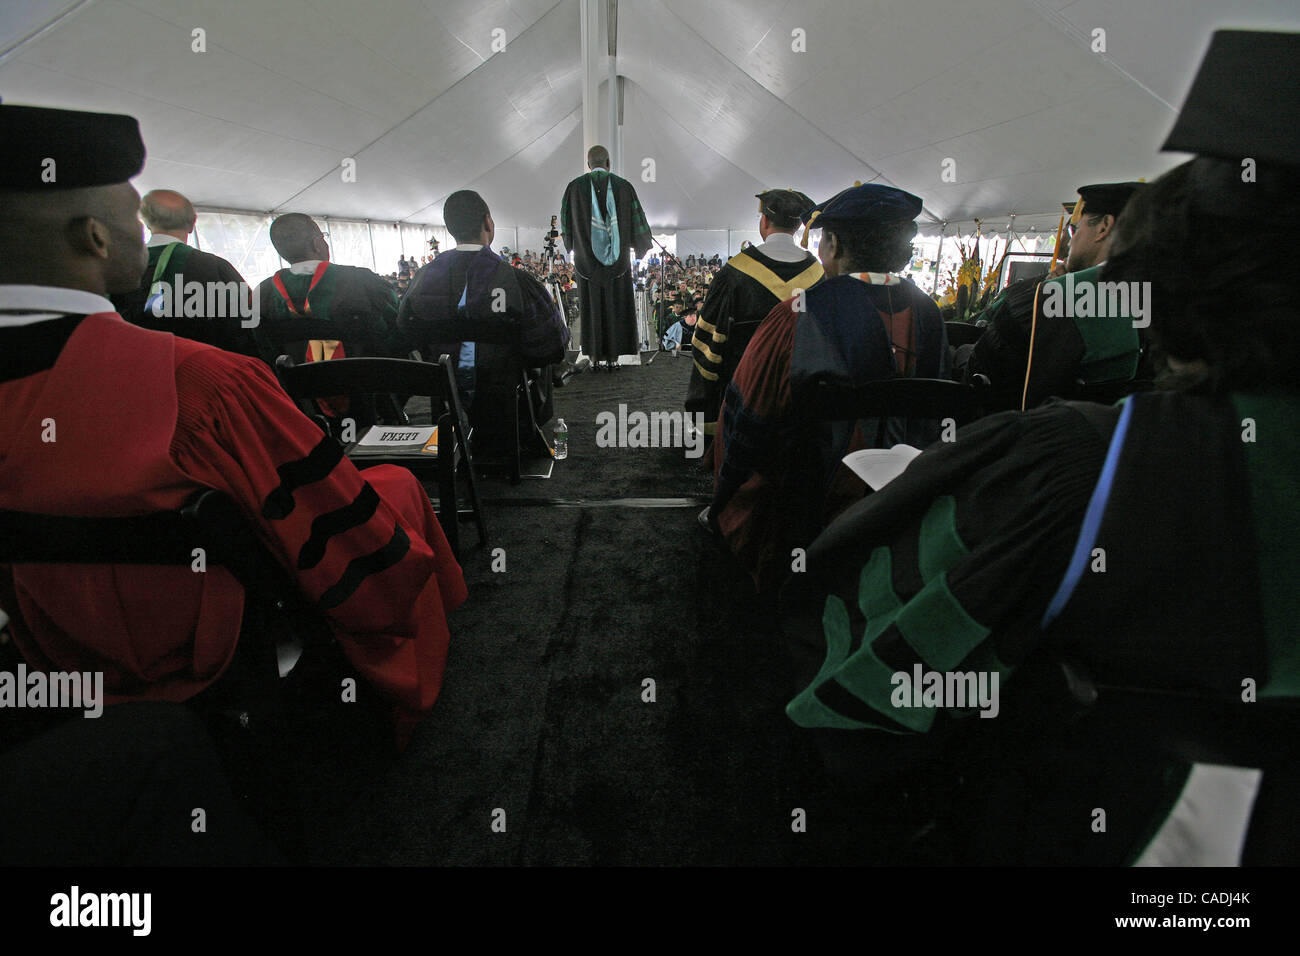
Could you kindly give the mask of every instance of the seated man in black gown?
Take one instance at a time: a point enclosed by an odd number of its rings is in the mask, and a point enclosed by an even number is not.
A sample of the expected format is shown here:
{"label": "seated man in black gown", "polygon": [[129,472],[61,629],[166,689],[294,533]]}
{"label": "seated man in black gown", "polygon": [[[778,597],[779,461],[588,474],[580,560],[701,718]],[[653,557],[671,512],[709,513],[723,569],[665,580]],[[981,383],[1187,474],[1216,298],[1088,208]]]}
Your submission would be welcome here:
{"label": "seated man in black gown", "polygon": [[177,192],[159,189],[142,196],[140,216],[152,232],[147,244],[148,261],[137,290],[110,297],[119,314],[133,324],[205,343],[242,354],[257,355],[253,331],[258,323],[249,288],[236,268],[224,259],[191,246],[186,242],[195,229],[197,214],[189,199]]}
{"label": "seated man in black gown", "polygon": [[[474,191],[462,190],[449,196],[444,207],[444,222],[457,244],[418,273],[402,302],[398,320],[400,330],[428,361],[447,353],[453,358],[459,389],[475,431],[476,446],[492,453],[509,451],[516,437],[510,434],[521,368],[539,369],[529,376],[533,415],[539,427],[552,417],[551,374],[539,367],[562,361],[570,333],[558,307],[538,280],[522,269],[512,267],[491,249],[495,228],[487,203]],[[520,441],[525,452],[549,456],[549,447],[522,410]]]}
{"label": "seated man in black gown", "polygon": [[316,361],[337,357],[381,356],[406,357],[407,350],[395,327],[399,299],[386,280],[368,269],[332,263],[329,245],[313,218],[294,212],[275,218],[270,227],[270,238],[278,254],[291,264],[259,284],[260,322],[256,330],[265,360],[272,363],[278,354],[287,354],[297,362]]}
{"label": "seated man in black gown", "polygon": [[[988,324],[964,363],[966,375],[985,374],[991,382],[987,400],[995,410],[1032,408],[1051,396],[1073,397],[1079,384],[1132,380],[1138,370],[1142,318],[1135,319],[1132,307],[1146,304],[1125,301],[1125,314],[1105,314],[1111,302],[1099,277],[1126,206],[1147,185],[1139,181],[1079,186],[1080,200],[1074,204],[1069,225],[1069,248],[1062,277],[1032,277],[1012,284],[997,297],[981,315]],[[1073,308],[1085,285],[1097,293],[1094,303],[1086,309]],[[1063,308],[1053,308],[1054,299],[1066,300]]]}

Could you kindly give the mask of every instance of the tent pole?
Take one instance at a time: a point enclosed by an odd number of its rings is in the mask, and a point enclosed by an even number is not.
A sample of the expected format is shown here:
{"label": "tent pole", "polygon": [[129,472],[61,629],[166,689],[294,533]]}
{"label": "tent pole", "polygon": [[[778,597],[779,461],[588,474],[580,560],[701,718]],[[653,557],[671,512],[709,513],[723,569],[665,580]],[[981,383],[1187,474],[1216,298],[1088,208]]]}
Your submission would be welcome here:
{"label": "tent pole", "polygon": [[609,102],[608,120],[609,132],[608,138],[611,168],[611,172],[618,176],[621,172],[620,157],[618,147],[617,104],[617,84],[615,58],[611,56],[609,60],[608,80]]}
{"label": "tent pole", "polygon": [[608,59],[607,64],[607,87],[608,145],[611,161],[610,171],[617,175],[621,174],[621,157],[619,149],[618,122],[618,90],[616,40],[617,30],[617,0],[607,0],[605,21]]}
{"label": "tent pole", "polygon": [[623,176],[624,128],[625,114],[624,116],[625,99],[626,77],[619,74],[617,78],[617,107],[615,145],[617,152],[618,174]]}
{"label": "tent pole", "polygon": [[944,221],[941,226],[940,240],[936,257],[935,267],[931,291],[931,294],[936,293],[939,280],[942,261],[942,257],[944,241],[946,231],[947,221]]}
{"label": "tent pole", "polygon": [[582,103],[583,107],[583,155],[581,159],[581,168],[586,170],[586,151],[599,142],[598,89],[599,82],[598,59],[601,55],[600,11],[603,4],[600,0],[580,0],[580,24],[583,71]]}
{"label": "tent pole", "polygon": [[[1007,233],[1003,255],[1004,262],[1010,251],[1013,234],[1014,219],[1016,214],[1012,213],[1010,216],[1007,229]],[[1002,279],[1003,277],[1000,271],[998,278],[998,283],[999,287],[1003,287]]]}

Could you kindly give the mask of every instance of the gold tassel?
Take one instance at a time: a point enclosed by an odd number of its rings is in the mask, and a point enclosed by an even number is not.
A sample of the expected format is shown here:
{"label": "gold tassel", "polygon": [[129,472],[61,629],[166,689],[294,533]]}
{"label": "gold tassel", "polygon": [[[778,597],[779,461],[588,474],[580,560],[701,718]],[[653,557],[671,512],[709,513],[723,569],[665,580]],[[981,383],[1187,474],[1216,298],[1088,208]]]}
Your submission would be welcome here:
{"label": "gold tassel", "polygon": [[[812,224],[821,213],[820,209],[819,211],[813,213],[805,227],[800,243],[801,247],[806,250],[808,247],[809,232],[812,226]],[[853,184],[854,188],[859,187],[864,184],[860,180],[856,180]]]}
{"label": "gold tassel", "polygon": [[812,214],[805,227],[801,241],[801,247],[806,250],[808,247],[809,232],[813,223],[820,214],[820,209]]}

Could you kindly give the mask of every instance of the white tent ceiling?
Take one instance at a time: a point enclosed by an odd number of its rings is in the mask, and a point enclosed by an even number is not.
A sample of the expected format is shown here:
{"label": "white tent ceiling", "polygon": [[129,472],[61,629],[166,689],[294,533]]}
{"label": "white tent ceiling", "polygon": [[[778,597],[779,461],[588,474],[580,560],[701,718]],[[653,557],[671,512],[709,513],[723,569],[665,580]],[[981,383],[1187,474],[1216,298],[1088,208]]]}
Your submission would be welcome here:
{"label": "white tent ceiling", "polygon": [[[625,77],[623,173],[634,182],[656,229],[754,228],[755,191],[791,185],[821,200],[856,180],[889,182],[924,197],[926,223],[980,219],[1000,231],[1015,212],[1017,227],[1055,228],[1061,202],[1083,183],[1156,176],[1181,158],[1157,154],[1212,31],[1217,26],[1300,29],[1300,6],[1290,0],[1004,0],[622,0],[618,7],[618,72]],[[6,0],[0,7],[0,95],[6,101],[130,113],[140,118],[150,158],[136,186],[178,188],[200,206],[430,223],[441,222],[441,201],[457,188],[481,191],[502,225],[543,226],[556,211],[564,184],[583,170],[579,0]],[[1093,29],[1106,30],[1106,53],[1091,51]],[[655,182],[641,181],[642,159],[655,159]],[[194,29],[205,30],[207,53],[191,50]],[[356,159],[356,182],[345,182],[340,163]],[[806,32],[806,53],[791,50],[796,28]],[[496,29],[505,31],[506,50],[491,49]],[[946,159],[954,161],[955,182],[941,178]]]}

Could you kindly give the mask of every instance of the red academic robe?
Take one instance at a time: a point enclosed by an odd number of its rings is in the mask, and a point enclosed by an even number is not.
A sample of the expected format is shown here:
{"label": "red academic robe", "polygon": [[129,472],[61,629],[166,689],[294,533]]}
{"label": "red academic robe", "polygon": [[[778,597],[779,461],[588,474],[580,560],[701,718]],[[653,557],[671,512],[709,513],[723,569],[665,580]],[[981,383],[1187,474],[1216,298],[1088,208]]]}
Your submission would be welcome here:
{"label": "red academic robe", "polygon": [[[826,522],[866,492],[866,486],[838,462],[846,453],[869,446],[876,438],[855,422],[840,447],[830,441],[830,428],[801,420],[793,401],[792,366],[802,327],[804,338],[802,370],[826,371],[857,382],[907,375],[947,377],[947,347],[940,314],[927,297],[910,284],[891,276],[856,273],[823,280],[806,292],[806,312],[797,311],[794,298],[776,304],[755,332],[726,390],[714,443],[715,495],[710,511],[730,550],[760,588],[775,587],[793,567],[793,548],[806,548]],[[925,435],[926,423],[918,423],[915,440],[909,430],[902,439],[922,447],[934,439]]]}
{"label": "red academic robe", "polygon": [[[406,470],[384,465],[359,472],[294,405],[262,362],[128,324],[113,312],[84,318],[69,337],[52,369],[0,384],[0,508],[66,515],[125,516],[177,508],[197,489],[214,488],[231,495],[308,596],[321,603],[346,655],[361,674],[396,702],[408,730],[416,716],[432,707],[440,688],[449,639],[446,615],[467,597],[463,576],[420,484]],[[13,619],[14,640],[30,665],[47,669],[104,671],[107,702],[137,699],[184,701],[218,679],[234,656],[244,604],[241,586],[221,567],[195,574],[189,567],[0,565],[0,597]],[[317,518],[369,497],[375,499],[370,517],[307,548]]]}
{"label": "red academic robe", "polygon": [[785,462],[770,450],[781,446],[789,428],[791,400],[790,367],[797,316],[789,299],[775,306],[753,336],[727,390],[713,446],[716,488],[724,485],[723,469],[730,463],[734,468],[739,448],[728,448],[728,440],[739,428],[757,434],[753,449],[757,455],[737,469],[740,483],[730,490],[721,509],[716,497],[712,515],[728,547],[760,588],[774,584],[789,563],[788,527],[790,507],[790,490],[784,486]]}

